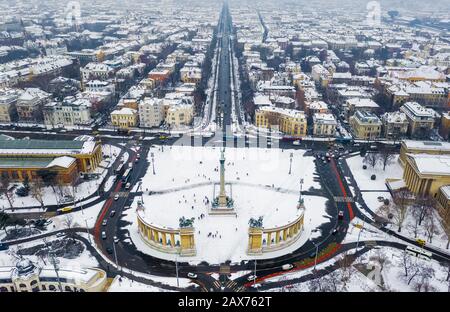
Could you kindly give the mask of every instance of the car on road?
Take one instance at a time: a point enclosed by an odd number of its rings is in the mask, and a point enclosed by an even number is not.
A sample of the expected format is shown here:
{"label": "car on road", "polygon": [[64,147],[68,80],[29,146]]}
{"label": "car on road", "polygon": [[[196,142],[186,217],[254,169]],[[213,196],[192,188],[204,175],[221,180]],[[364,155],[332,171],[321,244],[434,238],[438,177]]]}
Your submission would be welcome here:
{"label": "car on road", "polygon": [[56,235],[56,237],[60,238],[58,237],[64,237],[66,234],[63,232],[58,232]]}
{"label": "car on road", "polygon": [[117,194],[114,195],[114,199],[116,202],[119,198],[119,195]]}
{"label": "car on road", "polygon": [[291,264],[284,264],[281,268],[286,271],[287,270],[291,270],[294,266]]}
{"label": "car on road", "polygon": [[112,210],[110,213],[110,217],[114,217],[115,213],[115,210]]}
{"label": "car on road", "polygon": [[127,190],[130,189],[131,185],[132,184],[128,182],[125,186],[126,191]]}
{"label": "car on road", "polygon": [[251,275],[247,277],[248,282],[249,281],[253,281],[256,280],[257,276],[255,275]]}
{"label": "car on road", "polygon": [[336,235],[339,231],[339,227],[335,228],[334,228],[332,232],[332,235]]}
{"label": "car on road", "polygon": [[102,226],[106,226],[107,224],[107,219],[104,219],[102,222]]}
{"label": "car on road", "polygon": [[56,211],[59,213],[59,214],[71,212],[73,209],[73,207],[69,206],[67,207],[61,208]]}
{"label": "car on road", "polygon": [[136,157],[136,159],[140,159],[140,154],[137,154]]}
{"label": "car on road", "polygon": [[316,253],[314,252],[313,252],[308,256],[311,258],[315,258],[316,257]]}
{"label": "car on road", "polygon": [[111,247],[107,247],[106,250],[108,254],[112,254],[113,253],[113,249]]}
{"label": "car on road", "polygon": [[342,210],[338,212],[338,220],[342,220],[344,216],[344,210],[343,212]]}
{"label": "car on road", "polygon": [[107,238],[106,233],[104,230],[101,234],[102,239],[106,240],[105,239]]}
{"label": "car on road", "polygon": [[118,237],[116,236],[115,237],[114,235],[113,240],[116,245],[119,241]]}
{"label": "car on road", "polygon": [[187,274],[188,277],[192,279],[196,279],[197,277],[198,276],[194,273],[190,272]]}
{"label": "car on road", "polygon": [[419,245],[424,246],[426,245],[426,241],[422,239],[416,239],[416,241]]}

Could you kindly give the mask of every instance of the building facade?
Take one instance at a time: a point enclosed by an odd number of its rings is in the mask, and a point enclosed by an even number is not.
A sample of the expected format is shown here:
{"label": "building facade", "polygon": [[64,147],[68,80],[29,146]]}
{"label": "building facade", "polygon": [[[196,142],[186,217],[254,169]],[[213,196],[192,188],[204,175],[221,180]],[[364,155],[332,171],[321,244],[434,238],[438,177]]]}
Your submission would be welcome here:
{"label": "building facade", "polygon": [[381,128],[382,124],[379,118],[374,114],[370,112],[362,111],[357,111],[354,115],[350,117],[349,122],[352,128],[352,130],[356,138],[361,139],[373,139],[378,138],[381,132]]}
{"label": "building facade", "polygon": [[125,107],[122,108],[117,110],[116,110],[111,113],[111,121],[114,126],[124,129],[127,129],[131,127],[136,127],[138,123],[138,120],[139,116],[137,110]]}
{"label": "building facade", "polygon": [[333,115],[334,114],[322,113],[316,113],[313,117],[313,134],[316,136],[334,136],[336,132],[337,123]]}
{"label": "building facade", "polygon": [[150,98],[144,98],[144,100],[139,103],[139,113],[140,127],[144,127],[148,128],[155,127],[159,127],[164,120],[165,114],[164,105],[162,99]]}
{"label": "building facade", "polygon": [[306,136],[307,130],[307,122],[305,114],[301,111],[291,109],[287,109],[270,106],[260,107],[255,113],[255,123],[257,127],[266,128],[270,128],[274,126],[278,126],[281,132],[287,135],[302,137],[302,136]]}
{"label": "building facade", "polygon": [[409,123],[408,130],[409,135],[414,136],[420,135],[424,135],[428,133],[433,129],[435,120],[436,113],[432,109],[426,108],[416,102],[408,102],[399,108],[401,112],[405,113]]}

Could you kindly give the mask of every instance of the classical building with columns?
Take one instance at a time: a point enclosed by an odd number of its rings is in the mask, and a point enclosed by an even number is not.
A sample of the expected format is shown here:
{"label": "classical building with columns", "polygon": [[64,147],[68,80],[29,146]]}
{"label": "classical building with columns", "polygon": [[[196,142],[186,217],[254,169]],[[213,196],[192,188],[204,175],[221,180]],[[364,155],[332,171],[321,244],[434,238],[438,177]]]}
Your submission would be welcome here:
{"label": "classical building with columns", "polygon": [[138,227],[139,233],[144,242],[152,248],[162,252],[178,254],[182,256],[192,256],[196,255],[196,251],[194,237],[194,228],[191,222],[189,226],[180,222],[180,227],[175,229],[157,225],[148,222],[145,218],[145,209],[143,205],[138,205],[136,210],[137,214]]}
{"label": "classical building with columns", "polygon": [[247,254],[261,254],[267,252],[275,251],[286,247],[292,244],[300,237],[303,230],[304,218],[303,210],[302,209],[295,220],[285,225],[273,228],[255,227],[249,227],[249,237]]}
{"label": "classical building with columns", "polygon": [[408,189],[417,196],[429,196],[435,198],[437,197],[440,186],[450,185],[450,155],[438,155],[416,154],[407,154],[406,159],[403,176],[403,179]]}
{"label": "classical building with columns", "polygon": [[39,173],[45,171],[53,171],[57,173],[63,183],[74,183],[80,172],[91,172],[95,170],[102,160],[102,156],[101,143],[93,140],[89,141],[63,140],[22,140],[0,140],[0,175],[7,175],[13,181],[23,181],[27,176],[29,181],[39,177]]}

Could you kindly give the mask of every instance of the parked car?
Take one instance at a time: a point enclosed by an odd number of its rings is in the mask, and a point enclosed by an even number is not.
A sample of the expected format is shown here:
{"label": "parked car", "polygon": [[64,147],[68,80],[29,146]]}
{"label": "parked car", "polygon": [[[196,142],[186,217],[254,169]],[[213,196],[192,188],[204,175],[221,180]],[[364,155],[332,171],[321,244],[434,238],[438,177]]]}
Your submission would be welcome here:
{"label": "parked car", "polygon": [[107,219],[104,219],[102,222],[102,226],[106,226],[107,224]]}
{"label": "parked car", "polygon": [[198,276],[194,273],[190,272],[187,274],[188,277],[192,279],[196,279],[197,277]]}
{"label": "parked car", "polygon": [[0,244],[0,250],[8,250],[9,248],[9,246],[5,244],[1,243]]}

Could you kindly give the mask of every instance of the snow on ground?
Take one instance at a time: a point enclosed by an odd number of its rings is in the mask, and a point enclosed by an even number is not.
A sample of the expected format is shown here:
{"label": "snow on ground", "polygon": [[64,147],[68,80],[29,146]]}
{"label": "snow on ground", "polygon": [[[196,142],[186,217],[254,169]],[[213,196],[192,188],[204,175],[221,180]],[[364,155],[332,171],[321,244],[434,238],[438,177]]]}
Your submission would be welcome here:
{"label": "snow on ground", "polygon": [[[367,164],[367,170],[362,169],[363,165],[363,157],[357,155],[352,157],[347,158],[346,161],[360,190],[387,190],[385,183],[385,179],[390,178],[402,178],[403,174],[403,169],[398,161],[398,154],[393,158],[392,163],[387,166],[384,171],[382,165],[378,164],[373,168]],[[372,181],[370,178],[372,174],[376,174],[376,180]]]}
{"label": "snow on ground", "polygon": [[[297,191],[299,190],[299,179],[304,178],[303,190],[311,187],[320,188],[319,182],[313,181],[315,170],[314,157],[304,157],[305,150],[297,150],[265,149],[251,148],[228,148],[225,152],[226,182],[238,182],[266,185]],[[143,179],[143,188],[154,191],[180,187],[205,182],[219,182],[219,174],[213,170],[219,167],[220,149],[212,147],[194,147],[172,146],[169,148],[165,147],[163,153],[160,147],[152,148],[148,154],[148,162],[152,160],[151,153],[154,153],[155,167],[155,176],[150,169]],[[289,176],[290,153],[293,153],[292,174]]]}
{"label": "snow on ground", "polygon": [[[183,261],[194,263],[205,261],[212,263],[221,263],[227,260],[237,262],[250,259],[246,253],[248,237],[248,222],[251,217],[256,218],[263,215],[263,225],[267,228],[283,225],[295,220],[299,212],[296,207],[298,200],[299,183],[300,177],[305,177],[304,189],[320,186],[313,179],[315,166],[312,157],[303,157],[303,150],[294,154],[291,176],[289,173],[289,152],[248,149],[228,149],[226,153],[225,180],[232,183],[232,189],[227,188],[227,192],[232,195],[237,216],[212,216],[208,214],[210,204],[204,201],[206,196],[211,203],[214,190],[214,184],[219,182],[218,168],[220,153],[219,148],[173,147],[172,151],[166,148],[163,153],[160,149],[154,149],[155,166],[156,176],[150,168],[143,179],[143,189],[162,192],[162,194],[143,195],[144,206],[147,207],[144,214],[147,221],[161,227],[178,228],[180,217],[194,218],[195,235],[197,255],[193,257],[184,257]],[[265,254],[256,258],[271,258],[291,252],[300,247],[311,235],[311,230],[328,221],[325,204],[327,199],[319,196],[304,196],[305,204],[305,229],[301,236],[294,244],[281,250]],[[137,205],[136,200],[124,218],[131,223],[128,227],[131,238],[136,247],[144,252],[161,258],[174,260],[174,255],[162,253],[151,248],[143,242],[137,230],[135,209]],[[216,234],[216,238],[208,237],[209,233]],[[320,236],[320,232],[316,231],[313,237]],[[174,160],[180,156],[184,161]],[[272,174],[272,170],[279,170],[276,174]],[[216,185],[216,196],[219,191]]]}
{"label": "snow on ground", "polygon": [[[95,171],[101,174],[99,178],[82,182],[75,187],[64,186],[62,189],[62,194],[67,195],[75,195],[75,201],[77,201],[87,197],[97,192],[101,183],[107,174],[108,170],[98,167]],[[43,188],[43,196],[44,206],[51,205],[56,205],[61,199],[60,191],[55,186],[55,192],[51,186]],[[30,195],[25,197],[19,197],[14,192],[13,201],[13,206],[16,208],[23,208],[27,207],[40,206],[40,203]],[[24,212],[24,209],[16,209],[13,211],[10,210],[10,206],[5,196],[0,196],[0,208],[8,209],[8,212]],[[73,201],[71,200],[64,203],[60,201],[60,204],[69,206],[73,205]],[[21,183],[17,183],[18,187],[22,185]]]}
{"label": "snow on ground", "polygon": [[[92,254],[85,248],[84,248],[83,252],[74,259],[70,259],[61,257],[57,257],[60,267],[78,269],[90,267],[98,267],[98,262]],[[10,246],[9,250],[4,251],[0,251],[0,266],[14,266],[17,260],[10,254],[17,254],[18,250],[31,247],[38,245],[43,244],[43,240],[37,240],[19,245]],[[43,266],[49,264],[46,258],[44,261],[41,257],[39,257],[32,255],[23,256],[36,263]],[[56,237],[46,239],[48,243],[57,239]]]}
{"label": "snow on ground", "polygon": [[[404,251],[389,247],[383,247],[370,250],[356,259],[353,263],[352,271],[349,279],[346,284],[346,289],[343,289],[343,283],[340,279],[343,273],[343,269],[337,269],[334,273],[337,278],[337,287],[338,291],[358,292],[377,291],[412,292],[417,291],[416,287],[417,283],[423,281],[420,273],[408,284],[408,280],[414,270],[410,268],[410,272],[408,278],[406,278],[403,263],[403,259]],[[433,260],[424,260],[414,257],[410,257],[411,263],[416,266],[429,269],[431,268],[433,272],[428,282],[433,287],[432,291],[447,292],[450,286],[449,281],[445,281],[448,273],[448,268]],[[302,277],[308,274],[312,273],[313,267],[305,270],[285,274],[265,280],[264,283],[284,281]],[[294,292],[310,292],[309,281],[282,287],[274,288],[266,291],[271,292],[293,291]],[[318,270],[322,269],[334,263],[337,258],[333,258],[323,263],[316,265]],[[382,270],[378,260],[381,257],[386,260]],[[364,274],[355,267],[355,264],[367,271]],[[322,278],[322,285],[328,284]]]}
{"label": "snow on ground", "polygon": [[116,276],[108,289],[108,292],[171,292],[173,291],[169,290],[150,285],[148,285],[135,281],[132,280],[126,277],[122,277]]}
{"label": "snow on ground", "polygon": [[111,175],[107,180],[104,185],[104,191],[107,192],[110,190],[113,185],[116,178],[116,176],[115,175]]}

